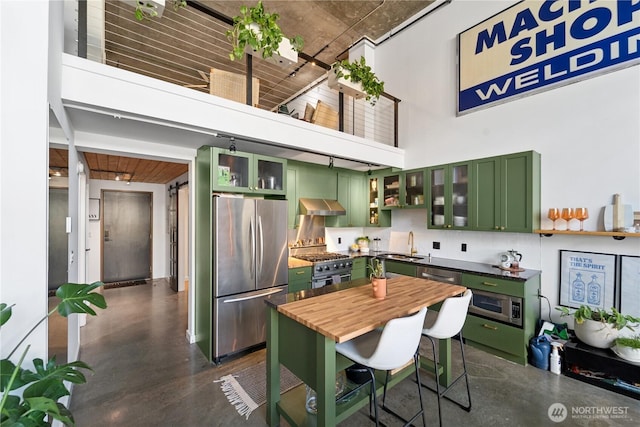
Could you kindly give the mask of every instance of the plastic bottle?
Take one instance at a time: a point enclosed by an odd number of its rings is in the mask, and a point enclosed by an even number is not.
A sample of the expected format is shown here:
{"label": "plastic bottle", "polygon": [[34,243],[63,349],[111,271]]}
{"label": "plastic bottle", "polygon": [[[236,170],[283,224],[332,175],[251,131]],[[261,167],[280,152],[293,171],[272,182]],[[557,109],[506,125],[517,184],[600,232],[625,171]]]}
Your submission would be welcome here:
{"label": "plastic bottle", "polygon": [[552,348],[552,352],[550,356],[550,371],[555,374],[561,374],[561,357],[559,352],[559,348],[561,344],[557,342],[552,342],[551,344]]}

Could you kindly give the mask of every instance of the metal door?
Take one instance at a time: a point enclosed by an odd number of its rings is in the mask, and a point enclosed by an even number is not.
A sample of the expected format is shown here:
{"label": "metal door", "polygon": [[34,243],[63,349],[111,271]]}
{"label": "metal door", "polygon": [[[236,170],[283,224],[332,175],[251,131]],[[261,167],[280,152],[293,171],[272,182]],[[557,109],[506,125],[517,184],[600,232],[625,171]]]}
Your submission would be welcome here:
{"label": "metal door", "polygon": [[169,204],[168,208],[169,230],[169,261],[170,285],[171,289],[177,292],[178,290],[178,185],[169,187]]}
{"label": "metal door", "polygon": [[68,236],[66,232],[66,220],[68,209],[68,189],[64,188],[49,188],[49,236],[48,259],[48,290],[58,289],[57,288],[68,281]]}
{"label": "metal door", "polygon": [[114,282],[151,278],[152,193],[144,192],[128,192],[103,190],[102,196],[104,204],[103,214],[103,282]]}

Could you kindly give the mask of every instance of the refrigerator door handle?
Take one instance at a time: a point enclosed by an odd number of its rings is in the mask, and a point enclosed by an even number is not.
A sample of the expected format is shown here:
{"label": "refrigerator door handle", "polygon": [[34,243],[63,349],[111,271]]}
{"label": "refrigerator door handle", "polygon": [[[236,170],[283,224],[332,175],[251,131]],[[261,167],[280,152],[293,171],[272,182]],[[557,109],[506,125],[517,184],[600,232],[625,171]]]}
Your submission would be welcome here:
{"label": "refrigerator door handle", "polygon": [[258,215],[257,220],[257,225],[259,249],[258,257],[259,257],[257,270],[258,269],[257,276],[262,274],[264,258],[264,236],[262,222],[262,217]]}
{"label": "refrigerator door handle", "polygon": [[281,287],[280,289],[276,289],[270,290],[260,294],[243,297],[228,299],[223,301],[223,303],[231,303],[244,301],[254,299],[260,298],[284,291]]}
{"label": "refrigerator door handle", "polygon": [[[253,222],[253,217],[250,221],[249,226],[250,230],[249,231],[250,244],[251,250],[251,259],[255,261],[256,249],[256,245],[255,226]],[[255,262],[250,263],[250,270],[251,274],[250,274],[252,278],[255,277]]]}

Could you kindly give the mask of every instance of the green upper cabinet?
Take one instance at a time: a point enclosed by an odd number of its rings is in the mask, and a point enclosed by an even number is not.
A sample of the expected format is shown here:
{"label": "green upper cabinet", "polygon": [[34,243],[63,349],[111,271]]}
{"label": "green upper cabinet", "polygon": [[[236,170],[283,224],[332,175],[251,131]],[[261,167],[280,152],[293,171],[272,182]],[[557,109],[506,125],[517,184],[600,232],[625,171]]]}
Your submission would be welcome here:
{"label": "green upper cabinet", "polygon": [[383,178],[381,175],[367,175],[367,189],[366,193],[368,194],[368,226],[373,227],[391,227],[391,212],[388,210],[381,210],[381,196],[383,192],[381,189]]}
{"label": "green upper cabinet", "polygon": [[238,193],[249,193],[271,195],[284,195],[286,190],[287,168],[287,160],[243,152],[232,152],[227,149],[211,147],[211,190]]}
{"label": "green upper cabinet", "polygon": [[531,232],[539,227],[540,219],[540,154],[533,151],[529,151],[484,159],[474,160],[472,164],[473,201],[474,211],[472,217],[472,229],[488,231]]}
{"label": "green upper cabinet", "polygon": [[426,208],[425,200],[426,188],[426,169],[413,170],[393,173],[382,176],[382,182],[383,188],[379,191],[383,192],[382,209],[405,208]]}
{"label": "green upper cabinet", "polygon": [[362,227],[367,225],[367,205],[366,182],[364,173],[347,171],[339,171],[337,177],[337,199],[346,211],[346,215],[331,216],[325,217],[325,225],[328,227]]}
{"label": "green upper cabinet", "polygon": [[428,198],[429,207],[428,224],[429,228],[460,229],[469,229],[471,224],[470,217],[471,212],[470,205],[470,187],[469,178],[471,171],[471,162],[456,163],[431,167],[427,169],[428,183]]}
{"label": "green upper cabinet", "polygon": [[288,228],[292,229],[299,227],[299,210],[297,189],[298,171],[297,166],[289,164],[287,168],[287,181],[286,198],[288,202]]}
{"label": "green upper cabinet", "polygon": [[332,169],[325,166],[307,163],[296,162],[298,173],[298,198],[312,198],[337,199],[337,173],[336,169]]}

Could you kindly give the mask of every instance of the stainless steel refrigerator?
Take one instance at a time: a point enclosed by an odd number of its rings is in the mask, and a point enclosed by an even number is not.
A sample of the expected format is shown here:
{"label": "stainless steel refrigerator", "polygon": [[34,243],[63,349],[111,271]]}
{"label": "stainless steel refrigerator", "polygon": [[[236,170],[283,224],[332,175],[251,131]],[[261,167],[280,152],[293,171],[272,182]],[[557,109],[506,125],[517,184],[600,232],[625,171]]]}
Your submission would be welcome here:
{"label": "stainless steel refrigerator", "polygon": [[212,358],[217,364],[222,357],[241,351],[265,342],[266,338],[266,306],[264,300],[275,295],[286,294],[288,278],[287,217],[287,201],[213,196],[213,297]]}

